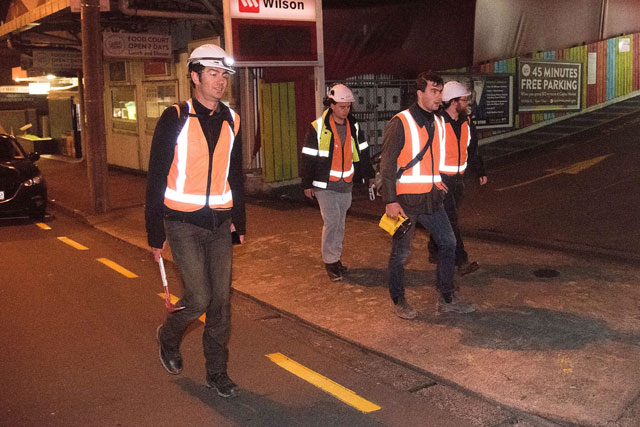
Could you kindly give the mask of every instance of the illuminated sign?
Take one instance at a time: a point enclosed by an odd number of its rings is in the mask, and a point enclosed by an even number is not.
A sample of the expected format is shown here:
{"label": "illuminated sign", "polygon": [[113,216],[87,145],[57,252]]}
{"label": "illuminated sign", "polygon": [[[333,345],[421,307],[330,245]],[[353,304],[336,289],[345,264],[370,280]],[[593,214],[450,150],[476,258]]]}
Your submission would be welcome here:
{"label": "illuminated sign", "polygon": [[236,19],[286,20],[293,21],[316,21],[316,0],[231,0],[230,4],[231,18]]}

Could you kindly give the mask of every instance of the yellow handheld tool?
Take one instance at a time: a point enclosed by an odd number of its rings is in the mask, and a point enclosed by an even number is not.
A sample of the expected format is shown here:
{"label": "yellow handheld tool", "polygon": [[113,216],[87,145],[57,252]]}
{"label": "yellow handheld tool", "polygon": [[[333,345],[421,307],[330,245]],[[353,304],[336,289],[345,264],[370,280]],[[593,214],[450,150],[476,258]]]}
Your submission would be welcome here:
{"label": "yellow handheld tool", "polygon": [[393,219],[384,214],[380,220],[379,227],[381,228],[395,238],[398,239],[402,238],[409,230],[412,224],[408,218],[400,216],[399,215],[397,219]]}

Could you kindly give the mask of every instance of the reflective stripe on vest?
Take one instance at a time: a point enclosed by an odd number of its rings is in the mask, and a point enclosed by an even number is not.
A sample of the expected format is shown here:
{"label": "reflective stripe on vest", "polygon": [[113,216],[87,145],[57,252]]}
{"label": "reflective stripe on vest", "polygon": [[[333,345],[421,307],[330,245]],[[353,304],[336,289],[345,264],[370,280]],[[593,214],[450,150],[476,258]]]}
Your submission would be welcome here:
{"label": "reflective stripe on vest", "polygon": [[[440,154],[444,152],[444,124],[438,116],[434,114],[435,132],[431,146],[426,152],[422,160],[414,165],[411,169],[405,171],[396,184],[396,190],[397,194],[421,194],[431,192],[433,184],[441,182],[441,177],[439,172]],[[405,143],[397,160],[397,168],[406,166],[410,161],[418,155],[428,140],[428,133],[426,127],[419,128],[409,110],[405,110],[397,114],[403,125],[405,137]],[[431,160],[432,152],[433,154],[433,171]]]}
{"label": "reflective stripe on vest", "polygon": [[[353,158],[353,154],[355,150],[355,141],[352,137],[350,124],[348,120],[345,120],[346,131],[344,145],[340,138],[339,133],[337,129],[337,125],[331,115],[329,119],[332,133],[334,146],[332,158],[332,162],[329,177],[330,181],[338,182],[342,179],[347,182],[351,182],[354,174]],[[348,166],[349,170],[345,170]]]}
{"label": "reflective stripe on vest", "polygon": [[[191,212],[202,208],[207,205],[207,182],[210,178],[208,206],[213,209],[230,209],[233,205],[232,194],[228,181],[230,158],[235,138],[239,128],[239,117],[234,111],[230,109],[234,126],[233,130],[227,121],[223,122],[212,158],[211,175],[207,177],[209,165],[209,148],[198,118],[193,116],[187,118],[177,138],[173,161],[167,179],[167,185],[164,202],[167,207],[178,211]],[[188,99],[187,104],[189,113],[193,112],[192,101]],[[180,116],[180,107],[176,104],[176,108]]]}
{"label": "reflective stripe on vest", "polygon": [[445,155],[441,156],[441,160],[439,168],[441,173],[450,174],[454,174],[458,173],[463,174],[467,166],[467,153],[471,138],[470,128],[468,118],[461,126],[460,139],[458,139],[450,122],[445,122]]}
{"label": "reflective stripe on vest", "polygon": [[[322,115],[311,123],[316,132],[316,139],[318,146],[317,150],[310,147],[303,147],[302,153],[310,156],[329,157],[330,147],[335,138],[334,134],[331,129],[325,126],[325,120],[330,109],[326,109]],[[356,135],[351,135],[351,151],[352,163],[349,169],[345,171],[339,170],[343,167],[333,168],[333,163],[336,159],[336,149],[334,148],[331,168],[329,172],[329,179],[333,181],[337,181],[341,178],[348,182],[352,181],[355,170],[353,163],[360,162],[358,149],[361,150],[365,149],[369,146],[367,142],[357,143],[357,139],[359,134],[359,123],[355,122]],[[312,185],[319,188],[327,188],[327,182],[319,181],[313,181]],[[348,134],[351,134],[351,129],[347,120]]]}

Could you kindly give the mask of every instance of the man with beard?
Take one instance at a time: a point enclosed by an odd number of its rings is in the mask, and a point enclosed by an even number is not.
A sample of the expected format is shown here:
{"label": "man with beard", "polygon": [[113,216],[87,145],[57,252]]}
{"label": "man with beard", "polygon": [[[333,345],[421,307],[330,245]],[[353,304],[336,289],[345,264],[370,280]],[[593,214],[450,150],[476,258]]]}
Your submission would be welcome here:
{"label": "man with beard", "polygon": [[[458,206],[460,205],[464,189],[463,177],[466,169],[472,169],[479,177],[480,186],[486,184],[487,180],[482,159],[478,149],[478,143],[475,128],[469,117],[469,104],[471,92],[467,88],[457,81],[449,81],[444,85],[442,98],[443,104],[440,113],[445,123],[445,155],[441,158],[440,169],[442,180],[448,189],[444,199],[444,207],[450,222],[456,238],[455,263],[459,275],[465,275],[475,271],[480,267],[477,262],[469,262],[468,255],[465,250],[458,223]],[[437,264],[438,256],[438,246],[433,238],[429,240],[429,261]]]}

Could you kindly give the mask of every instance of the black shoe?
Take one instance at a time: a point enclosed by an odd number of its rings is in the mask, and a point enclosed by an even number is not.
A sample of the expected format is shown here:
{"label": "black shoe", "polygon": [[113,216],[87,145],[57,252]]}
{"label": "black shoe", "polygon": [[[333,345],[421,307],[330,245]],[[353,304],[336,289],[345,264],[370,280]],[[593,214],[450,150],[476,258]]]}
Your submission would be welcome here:
{"label": "black shoe", "polygon": [[341,275],[347,274],[349,271],[348,267],[347,267],[341,263],[340,259],[339,261],[337,261],[339,272],[340,270]]}
{"label": "black shoe", "polygon": [[221,372],[207,377],[207,387],[211,388],[216,390],[218,395],[225,398],[232,398],[238,396],[237,386],[229,377],[226,372]]}
{"label": "black shoe", "polygon": [[338,281],[343,279],[343,274],[340,268],[339,263],[340,262],[335,262],[337,263],[328,263],[330,264],[325,263],[325,267],[328,275],[331,281]]}
{"label": "black shoe", "polygon": [[478,270],[479,268],[479,264],[475,261],[471,263],[467,262],[458,266],[457,267],[458,273],[462,276],[472,273]]}
{"label": "black shoe", "polygon": [[159,344],[159,352],[160,360],[163,366],[169,373],[173,375],[177,375],[181,373],[183,369],[183,365],[181,356],[179,352],[173,352],[169,352],[163,344],[160,338],[160,331],[163,325],[159,325],[157,329],[156,337]]}

